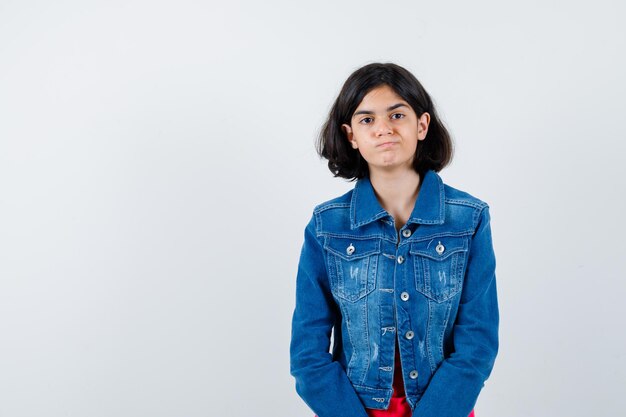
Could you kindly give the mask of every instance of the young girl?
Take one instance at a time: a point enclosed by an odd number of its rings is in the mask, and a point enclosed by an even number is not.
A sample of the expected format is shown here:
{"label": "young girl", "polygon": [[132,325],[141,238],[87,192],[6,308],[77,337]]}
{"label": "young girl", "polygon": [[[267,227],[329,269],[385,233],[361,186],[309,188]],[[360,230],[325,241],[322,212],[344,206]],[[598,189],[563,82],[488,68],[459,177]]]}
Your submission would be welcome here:
{"label": "young girl", "polygon": [[[316,206],[305,229],[296,282],[296,303],[293,315],[290,354],[290,372],[296,379],[296,391],[318,417],[471,417],[478,396],[493,367],[498,348],[498,309],[489,207],[486,202],[444,183],[438,173],[452,160],[452,142],[427,93],[412,73],[396,64],[371,63],[355,71],[345,83],[330,112],[321,134],[317,149],[335,176],[357,181],[352,191]],[[334,343],[330,351],[331,331]]]}

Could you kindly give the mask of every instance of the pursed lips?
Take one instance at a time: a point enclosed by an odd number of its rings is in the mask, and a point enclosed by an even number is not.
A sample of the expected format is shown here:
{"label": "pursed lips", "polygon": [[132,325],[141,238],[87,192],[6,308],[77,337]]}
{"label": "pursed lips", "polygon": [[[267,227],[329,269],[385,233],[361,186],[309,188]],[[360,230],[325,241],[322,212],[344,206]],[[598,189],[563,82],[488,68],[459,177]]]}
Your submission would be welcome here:
{"label": "pursed lips", "polygon": [[398,143],[399,142],[391,141],[387,141],[389,142],[384,142],[376,146],[379,147],[388,147]]}

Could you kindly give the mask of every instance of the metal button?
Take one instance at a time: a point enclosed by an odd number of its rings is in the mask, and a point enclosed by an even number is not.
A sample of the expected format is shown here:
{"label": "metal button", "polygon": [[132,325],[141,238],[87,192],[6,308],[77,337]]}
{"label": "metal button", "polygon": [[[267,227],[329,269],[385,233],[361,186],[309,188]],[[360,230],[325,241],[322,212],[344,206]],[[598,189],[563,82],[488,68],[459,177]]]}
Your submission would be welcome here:
{"label": "metal button", "polygon": [[414,332],[409,330],[409,331],[406,332],[405,337],[410,340],[411,339],[414,337]]}
{"label": "metal button", "polygon": [[354,253],[355,249],[355,248],[352,244],[352,243],[347,247],[346,252],[349,256],[350,255]]}
{"label": "metal button", "polygon": [[438,246],[437,244],[436,249],[436,250],[439,255],[441,255],[444,251],[445,249],[444,244],[443,246],[439,240]]}
{"label": "metal button", "polygon": [[408,292],[402,292],[401,294],[401,298],[403,301],[407,301],[409,299],[409,295]]}
{"label": "metal button", "polygon": [[401,264],[404,262],[404,257],[402,256],[398,256],[397,261],[400,265]]}
{"label": "metal button", "polygon": [[407,238],[411,236],[411,230],[409,229],[404,229],[402,233],[403,236]]}
{"label": "metal button", "polygon": [[409,374],[410,378],[412,379],[416,379],[418,376],[418,372],[416,370],[412,370]]}

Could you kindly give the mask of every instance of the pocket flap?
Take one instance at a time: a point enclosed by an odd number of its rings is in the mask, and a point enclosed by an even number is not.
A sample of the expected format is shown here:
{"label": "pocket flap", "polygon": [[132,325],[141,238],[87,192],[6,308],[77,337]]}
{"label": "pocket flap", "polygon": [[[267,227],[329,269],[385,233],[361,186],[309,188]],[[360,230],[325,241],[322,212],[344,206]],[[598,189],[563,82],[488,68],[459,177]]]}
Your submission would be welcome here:
{"label": "pocket flap", "polygon": [[380,239],[360,239],[336,237],[328,237],[324,244],[324,248],[343,259],[349,261],[380,253],[380,248],[381,246]]}
{"label": "pocket flap", "polygon": [[434,260],[444,260],[454,253],[460,252],[464,252],[468,250],[468,239],[464,236],[443,236],[432,239],[411,243],[409,252],[414,255],[424,256]]}

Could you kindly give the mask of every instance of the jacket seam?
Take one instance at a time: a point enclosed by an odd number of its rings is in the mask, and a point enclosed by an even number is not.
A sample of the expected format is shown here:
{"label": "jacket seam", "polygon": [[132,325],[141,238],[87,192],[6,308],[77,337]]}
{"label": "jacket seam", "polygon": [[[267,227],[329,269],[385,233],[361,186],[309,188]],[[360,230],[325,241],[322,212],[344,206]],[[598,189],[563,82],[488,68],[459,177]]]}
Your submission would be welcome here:
{"label": "jacket seam", "polygon": [[480,220],[485,209],[488,209],[489,206],[486,203],[485,205],[481,207],[477,210],[475,210],[474,214],[473,223],[474,234],[478,228],[478,224]]}
{"label": "jacket seam", "polygon": [[316,213],[320,213],[329,209],[338,208],[350,208],[350,204],[348,203],[339,203],[335,202],[337,203],[322,203],[316,206],[314,210]]}
{"label": "jacket seam", "polygon": [[478,200],[462,199],[458,199],[446,198],[445,201],[446,203],[451,204],[463,205],[472,207],[480,209],[487,205],[487,203],[483,201]]}

